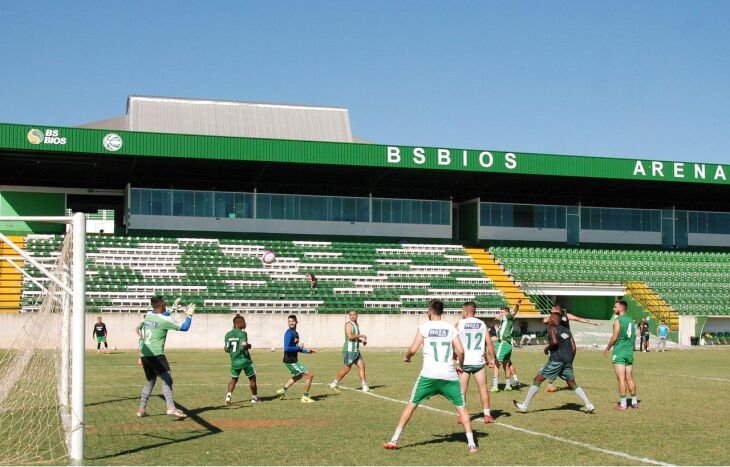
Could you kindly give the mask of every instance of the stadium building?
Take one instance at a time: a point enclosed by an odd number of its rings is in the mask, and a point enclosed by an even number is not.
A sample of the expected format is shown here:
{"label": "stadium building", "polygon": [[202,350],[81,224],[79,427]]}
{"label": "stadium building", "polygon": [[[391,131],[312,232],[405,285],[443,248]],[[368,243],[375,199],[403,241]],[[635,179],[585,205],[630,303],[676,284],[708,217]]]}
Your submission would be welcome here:
{"label": "stadium building", "polygon": [[[131,96],[125,115],[72,128],[38,124],[0,124],[0,216],[60,216],[70,211],[88,213],[87,311],[108,313],[112,324],[131,329],[155,292],[198,304],[200,333],[174,337],[182,346],[217,348],[233,312],[248,313],[251,329],[262,329],[261,345],[278,346],[285,313],[312,314],[319,346],[341,346],[342,313],[354,308],[363,314],[364,329],[381,329],[376,345],[401,347],[409,342],[411,329],[430,298],[442,298],[450,312],[458,312],[463,301],[475,300],[484,319],[494,316],[500,307],[523,299],[521,316],[534,343],[544,330],[542,315],[555,300],[582,317],[606,320],[617,297],[628,300],[633,317],[650,317],[652,330],[661,319],[670,323],[674,342],[730,343],[730,182],[730,165],[528,153],[514,151],[377,144],[354,137],[346,108]],[[26,263],[23,273],[4,261],[0,267],[0,310],[4,329],[11,329],[19,312],[31,312],[41,291],[31,280],[38,272]],[[63,232],[51,225],[6,221],[0,229],[42,260],[52,262]],[[261,254],[269,248],[278,255],[274,264],[262,264]],[[318,288],[311,288],[306,273],[318,276]],[[132,335],[120,345],[135,347]]]}

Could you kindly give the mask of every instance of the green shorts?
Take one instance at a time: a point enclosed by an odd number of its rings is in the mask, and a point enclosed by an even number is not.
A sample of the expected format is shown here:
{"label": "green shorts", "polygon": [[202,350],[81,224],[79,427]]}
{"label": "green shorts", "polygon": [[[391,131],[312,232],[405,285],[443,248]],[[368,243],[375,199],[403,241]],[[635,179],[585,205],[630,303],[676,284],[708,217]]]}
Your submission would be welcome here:
{"label": "green shorts", "polygon": [[344,351],[343,356],[344,364],[348,366],[351,366],[361,359],[361,355],[359,351],[353,352]]}
{"label": "green shorts", "polygon": [[473,374],[479,372],[486,366],[483,364],[479,365],[464,365],[462,370],[466,373]]}
{"label": "green shorts", "polygon": [[106,336],[96,336],[96,342],[99,343],[105,343],[106,341]]}
{"label": "green shorts", "polygon": [[619,353],[613,353],[612,361],[614,364],[626,366],[633,366],[633,352],[630,353],[626,352],[621,352]]}
{"label": "green shorts", "polygon": [[290,372],[293,377],[295,377],[300,375],[304,373],[308,370],[305,366],[298,362],[293,362],[295,363],[285,363],[285,365]]}
{"label": "green shorts", "polygon": [[413,388],[409,403],[418,404],[436,394],[441,394],[452,402],[457,408],[465,405],[461,391],[461,386],[459,380],[448,380],[436,379],[420,376]]}
{"label": "green shorts", "polygon": [[238,378],[243,370],[245,377],[252,378],[256,375],[255,370],[254,363],[249,361],[240,366],[231,367],[230,372],[232,378]]}
{"label": "green shorts", "polygon": [[551,381],[557,379],[558,377],[566,381],[571,380],[575,380],[575,375],[574,377],[572,362],[568,363],[555,361],[548,361],[542,368],[539,373],[539,374]]}
{"label": "green shorts", "polygon": [[512,345],[505,341],[499,341],[496,348],[496,360],[500,362],[511,361],[512,349]]}

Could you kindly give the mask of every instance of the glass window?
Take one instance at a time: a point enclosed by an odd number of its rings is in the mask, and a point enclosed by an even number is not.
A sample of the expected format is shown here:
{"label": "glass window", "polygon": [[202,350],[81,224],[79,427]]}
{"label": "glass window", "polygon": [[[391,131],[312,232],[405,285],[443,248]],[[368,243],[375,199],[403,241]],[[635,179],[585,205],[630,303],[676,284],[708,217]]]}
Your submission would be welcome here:
{"label": "glass window", "polygon": [[356,220],[359,222],[370,222],[369,215],[369,210],[370,200],[365,198],[361,198],[357,200],[357,213]]}
{"label": "glass window", "polygon": [[131,214],[141,214],[140,204],[141,202],[141,190],[137,189],[132,189],[131,192],[129,209]]}

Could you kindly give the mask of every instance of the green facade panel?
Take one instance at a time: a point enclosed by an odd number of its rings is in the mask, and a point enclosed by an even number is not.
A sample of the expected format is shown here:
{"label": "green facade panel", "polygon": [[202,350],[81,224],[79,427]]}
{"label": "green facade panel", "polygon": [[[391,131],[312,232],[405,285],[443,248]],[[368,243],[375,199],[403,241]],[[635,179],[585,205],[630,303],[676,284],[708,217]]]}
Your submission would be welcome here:
{"label": "green facade panel", "polygon": [[[0,191],[0,216],[65,216],[66,196],[62,193],[25,192],[9,191]],[[62,233],[65,227],[59,224],[14,222],[0,222],[0,231],[7,233],[25,234],[30,233]]]}
{"label": "green facade panel", "polygon": [[68,153],[87,153],[103,155],[167,157],[184,158],[359,166],[524,174],[557,176],[728,184],[730,165],[561,155],[466,149],[321,142],[153,133],[8,124],[0,124],[0,149]]}

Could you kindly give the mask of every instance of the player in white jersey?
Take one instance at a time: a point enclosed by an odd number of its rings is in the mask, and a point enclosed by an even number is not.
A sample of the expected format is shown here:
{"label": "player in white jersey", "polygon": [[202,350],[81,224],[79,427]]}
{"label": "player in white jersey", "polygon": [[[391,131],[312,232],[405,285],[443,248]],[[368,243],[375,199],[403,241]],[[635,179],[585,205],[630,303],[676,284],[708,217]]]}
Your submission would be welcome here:
{"label": "player in white jersey", "polygon": [[490,357],[488,364],[489,368],[494,366],[495,350],[485,322],[475,317],[476,311],[476,305],[474,301],[465,302],[462,308],[463,319],[458,322],[457,328],[465,353],[463,371],[459,376],[464,400],[466,404],[466,395],[468,391],[470,376],[473,375],[476,382],[483,408],[484,423],[493,423],[495,419],[491,416],[489,395],[487,387],[487,380],[485,354],[488,348]]}
{"label": "player in white jersey", "polygon": [[465,430],[470,454],[478,451],[471,427],[471,421],[465,406],[457,372],[461,374],[464,360],[464,350],[456,329],[450,324],[442,321],[441,316],[443,312],[443,302],[439,300],[430,300],[428,310],[429,321],[419,326],[414,339],[404,358],[404,362],[408,363],[423,344],[423,366],[419,377],[413,389],[409,403],[403,411],[394,434],[390,441],[383,446],[387,449],[397,449],[400,435],[420,403],[434,395],[439,394],[443,395],[453,403],[462,422]]}

